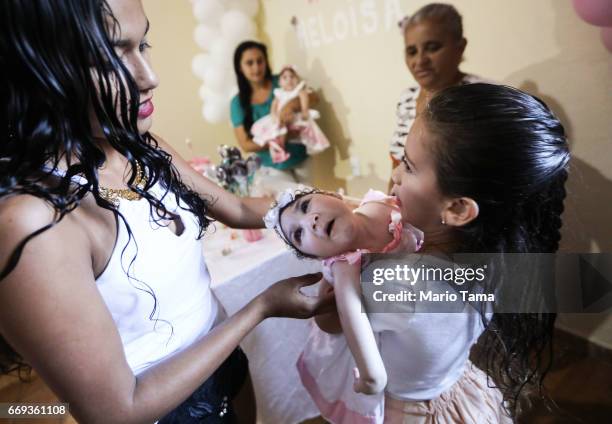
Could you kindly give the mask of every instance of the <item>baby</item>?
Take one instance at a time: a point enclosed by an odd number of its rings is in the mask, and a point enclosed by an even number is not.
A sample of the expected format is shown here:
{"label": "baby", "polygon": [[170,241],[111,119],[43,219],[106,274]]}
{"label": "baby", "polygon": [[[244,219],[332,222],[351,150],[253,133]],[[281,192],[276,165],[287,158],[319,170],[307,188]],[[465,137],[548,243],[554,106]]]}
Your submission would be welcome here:
{"label": "baby", "polygon": [[[298,361],[298,370],[303,383],[325,418],[332,422],[378,422],[382,422],[384,410],[384,389],[386,385],[387,376],[368,317],[362,312],[360,281],[360,259],[362,253],[375,252],[381,253],[403,251],[412,253],[420,249],[423,242],[423,232],[402,221],[397,199],[378,191],[370,190],[357,208],[352,209],[336,194],[316,190],[295,192],[288,190],[279,195],[277,202],[270,210],[264,219],[266,227],[275,229],[281,238],[301,256],[322,259],[324,282],[333,286],[339,316],[344,336],[326,333],[315,327],[309,337],[307,344]],[[354,379],[353,387],[345,382]]]}
{"label": "baby", "polygon": [[[281,69],[279,76],[279,82],[280,88],[274,89],[274,99],[271,106],[271,113],[256,121],[251,128],[251,132],[254,142],[262,146],[268,145],[273,162],[277,163],[286,161],[290,156],[284,148],[288,132],[297,132],[301,143],[306,146],[308,154],[316,154],[330,146],[329,142],[314,120],[319,118],[319,113],[315,110],[309,109],[309,89],[305,86],[305,81],[301,81],[295,67],[288,65]],[[300,105],[294,111],[294,121],[286,123],[281,122],[280,114],[284,107],[298,97]]]}

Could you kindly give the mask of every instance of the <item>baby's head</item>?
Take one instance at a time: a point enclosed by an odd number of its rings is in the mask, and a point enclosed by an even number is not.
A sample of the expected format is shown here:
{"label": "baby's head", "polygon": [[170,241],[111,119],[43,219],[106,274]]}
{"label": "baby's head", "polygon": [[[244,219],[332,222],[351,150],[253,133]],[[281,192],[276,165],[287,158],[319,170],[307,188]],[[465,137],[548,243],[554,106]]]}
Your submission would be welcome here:
{"label": "baby's head", "polygon": [[286,91],[290,91],[294,89],[298,84],[300,82],[300,78],[295,67],[291,65],[285,65],[281,70],[279,76],[279,84],[282,89]]}
{"label": "baby's head", "polygon": [[330,257],[353,250],[354,221],[352,211],[337,194],[315,189],[307,190],[286,190],[279,195],[275,204],[269,211],[264,219],[267,228],[274,228],[278,234],[300,257],[317,258],[325,258]]}

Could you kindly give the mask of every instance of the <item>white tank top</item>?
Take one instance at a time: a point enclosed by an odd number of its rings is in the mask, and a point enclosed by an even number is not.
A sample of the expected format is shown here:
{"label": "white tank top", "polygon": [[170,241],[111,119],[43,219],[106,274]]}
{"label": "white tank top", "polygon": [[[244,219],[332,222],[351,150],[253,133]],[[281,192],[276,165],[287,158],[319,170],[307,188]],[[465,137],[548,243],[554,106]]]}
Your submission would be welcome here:
{"label": "white tank top", "polygon": [[[161,226],[152,220],[149,202],[144,198],[134,201],[121,199],[118,209],[129,225],[132,239],[128,242],[129,238],[127,228],[122,219],[118,216],[118,231],[116,243],[106,268],[96,280],[97,286],[117,326],[123,345],[128,364],[135,374],[139,374],[156,363],[184,349],[211,330],[220,311],[217,300],[210,289],[210,276],[204,259],[201,241],[196,239],[199,231],[195,215],[178,207],[174,195],[169,192],[162,201],[169,212],[180,215],[185,230],[178,236],[168,226]],[[149,192],[157,198],[161,198],[165,190],[156,184]]]}

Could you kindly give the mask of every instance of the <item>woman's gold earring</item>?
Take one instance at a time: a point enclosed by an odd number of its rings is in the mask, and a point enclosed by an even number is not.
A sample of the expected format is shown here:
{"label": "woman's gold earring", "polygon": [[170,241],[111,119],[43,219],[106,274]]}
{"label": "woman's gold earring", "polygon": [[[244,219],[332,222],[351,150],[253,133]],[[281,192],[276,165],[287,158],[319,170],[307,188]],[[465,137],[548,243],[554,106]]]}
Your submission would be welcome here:
{"label": "woman's gold earring", "polygon": [[446,225],[446,223],[443,217],[441,220],[441,224],[444,225]]}

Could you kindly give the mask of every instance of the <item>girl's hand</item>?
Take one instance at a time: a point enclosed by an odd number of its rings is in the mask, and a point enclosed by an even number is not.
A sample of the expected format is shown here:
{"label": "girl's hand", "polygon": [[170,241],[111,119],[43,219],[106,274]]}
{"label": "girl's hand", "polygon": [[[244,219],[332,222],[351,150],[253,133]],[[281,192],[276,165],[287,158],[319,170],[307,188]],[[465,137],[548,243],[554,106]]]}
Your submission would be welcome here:
{"label": "girl's hand", "polygon": [[301,288],[315,283],[321,280],[322,276],[320,272],[286,279],[278,282],[271,286],[258,296],[258,298],[262,305],[264,317],[310,318],[316,314],[328,312],[333,309],[333,293],[316,296],[307,296],[300,291]]}
{"label": "girl's hand", "polygon": [[354,367],[353,370],[354,380],[355,378],[353,387],[355,392],[369,395],[379,393],[383,391],[386,385],[387,381],[386,375],[382,376],[378,378],[361,378],[358,368]]}

